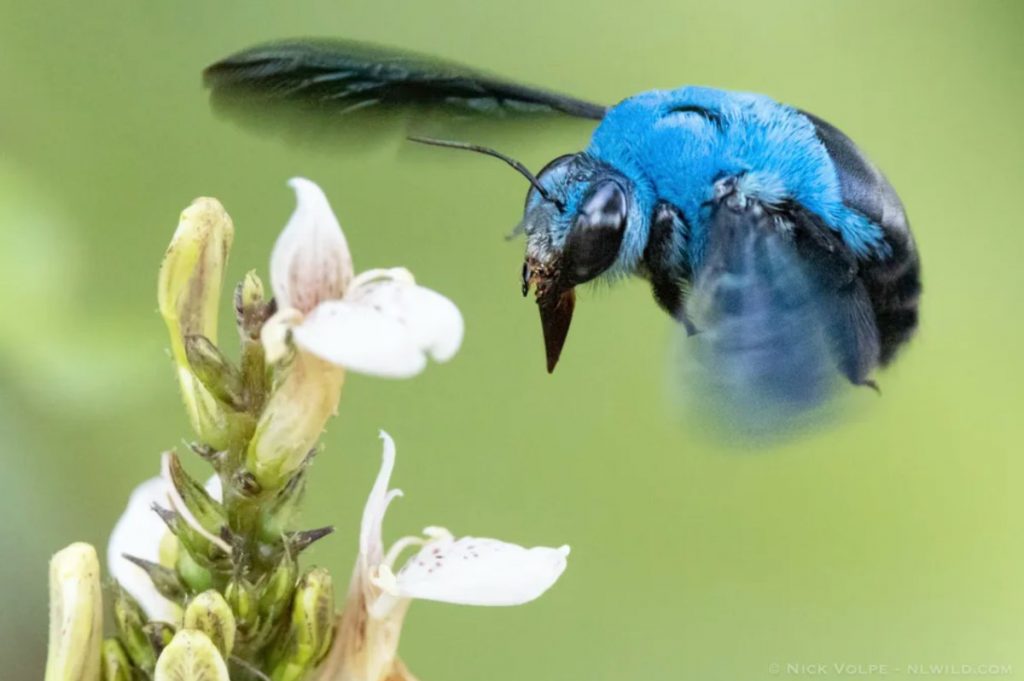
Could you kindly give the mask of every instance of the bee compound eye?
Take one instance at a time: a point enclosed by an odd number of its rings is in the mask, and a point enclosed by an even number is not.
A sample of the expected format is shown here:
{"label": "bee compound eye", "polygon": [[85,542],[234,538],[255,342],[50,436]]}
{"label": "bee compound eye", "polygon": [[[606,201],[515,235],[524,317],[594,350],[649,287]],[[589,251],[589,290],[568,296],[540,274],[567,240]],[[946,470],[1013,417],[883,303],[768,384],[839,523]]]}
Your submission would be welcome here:
{"label": "bee compound eye", "polygon": [[584,203],[580,213],[587,221],[590,229],[610,229],[620,231],[624,230],[627,214],[627,204],[625,192],[619,183],[613,180],[606,180],[597,184],[593,189],[588,199]]}
{"label": "bee compound eye", "polygon": [[628,202],[626,193],[621,184],[614,180],[602,180],[593,187],[584,202],[566,239],[563,255],[566,264],[565,271],[571,278],[573,284],[582,283],[594,278],[609,268],[617,258],[622,243],[628,216]]}

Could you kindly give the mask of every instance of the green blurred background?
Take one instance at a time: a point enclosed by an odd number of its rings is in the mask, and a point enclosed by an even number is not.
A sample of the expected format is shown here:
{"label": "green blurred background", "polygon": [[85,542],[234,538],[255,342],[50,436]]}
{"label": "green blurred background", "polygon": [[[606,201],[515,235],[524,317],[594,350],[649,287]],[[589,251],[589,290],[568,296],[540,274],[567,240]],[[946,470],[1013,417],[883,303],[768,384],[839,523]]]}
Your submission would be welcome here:
{"label": "green blurred background", "polygon": [[[0,572],[4,606],[0,624],[2,679],[39,679],[46,636],[46,563],[51,552],[76,539],[102,546],[133,485],[157,470],[157,454],[188,436],[155,303],[155,272],[181,208],[198,194],[220,197],[236,222],[231,281],[253,266],[265,273],[270,246],[294,205],[284,180],[301,173],[324,186],[347,232],[358,267],[402,265],[459,303],[468,325],[464,348],[453,362],[406,383],[351,376],[312,479],[306,522],[338,525],[338,533],[310,553],[344,582],[355,554],[357,518],[379,462],[378,427],[393,433],[400,451],[395,482],[407,492],[389,515],[385,533],[393,539],[429,524],[531,544],[572,544],[569,570],[547,597],[522,608],[489,610],[418,602],[407,619],[401,654],[421,679],[762,679],[788,664],[888,664],[890,677],[910,676],[908,664],[994,665],[1024,679],[1024,502],[1022,498],[1021,220],[1019,203],[1024,185],[1024,4],[1017,2],[572,2],[568,0],[227,3],[3,2],[0,24],[0,280],[4,293],[0,341]],[[849,418],[789,443],[748,451],[712,436],[708,424],[677,407],[666,369],[675,332],[641,281],[585,294],[557,374],[545,374],[535,306],[518,295],[521,246],[502,239],[519,217],[526,184],[498,163],[438,150],[409,150],[396,139],[372,150],[292,144],[239,127],[210,113],[198,71],[217,57],[262,40],[305,35],[354,37],[430,52],[607,103],[644,89],[692,83],[764,92],[819,114],[848,132],[885,170],[907,204],[923,256],[926,292],[921,333],[896,367],[880,376],[882,398],[861,390],[848,401]],[[590,129],[581,122],[486,133],[477,138],[519,156],[532,167],[584,145]]]}

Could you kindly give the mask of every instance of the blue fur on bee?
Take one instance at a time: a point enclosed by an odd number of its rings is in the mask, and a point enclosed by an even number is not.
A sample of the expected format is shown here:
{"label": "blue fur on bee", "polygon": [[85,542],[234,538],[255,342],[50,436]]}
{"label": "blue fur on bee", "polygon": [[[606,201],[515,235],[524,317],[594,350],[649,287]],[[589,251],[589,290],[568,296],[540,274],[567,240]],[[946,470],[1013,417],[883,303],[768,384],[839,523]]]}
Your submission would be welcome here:
{"label": "blue fur on bee", "polygon": [[[695,269],[702,261],[706,244],[706,222],[703,209],[713,197],[715,182],[723,177],[742,176],[741,190],[769,205],[792,199],[823,218],[859,257],[886,254],[881,227],[843,203],[837,171],[808,117],[763,95],[730,92],[702,87],[686,87],[677,89],[649,91],[627,99],[610,109],[594,133],[586,154],[619,170],[633,186],[634,211],[614,273],[633,271],[641,259],[650,227],[648,219],[658,198],[669,201],[681,210],[691,227],[689,259]],[[573,213],[585,187],[578,187],[566,198],[569,215]]]}

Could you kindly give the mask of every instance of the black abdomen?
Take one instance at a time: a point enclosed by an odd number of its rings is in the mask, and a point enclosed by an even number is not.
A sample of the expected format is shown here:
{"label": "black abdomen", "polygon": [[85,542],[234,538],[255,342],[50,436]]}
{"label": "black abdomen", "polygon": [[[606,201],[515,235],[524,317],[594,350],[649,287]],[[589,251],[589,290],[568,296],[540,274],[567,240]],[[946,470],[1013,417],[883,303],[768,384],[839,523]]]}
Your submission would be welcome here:
{"label": "black abdomen", "polygon": [[811,121],[819,139],[835,166],[843,200],[847,207],[860,213],[879,226],[890,252],[887,256],[873,256],[860,262],[860,275],[872,304],[880,341],[879,363],[883,366],[892,360],[900,346],[910,339],[917,327],[919,300],[921,291],[919,258],[902,203],[891,184],[849,137],[827,122],[807,112],[801,112]]}

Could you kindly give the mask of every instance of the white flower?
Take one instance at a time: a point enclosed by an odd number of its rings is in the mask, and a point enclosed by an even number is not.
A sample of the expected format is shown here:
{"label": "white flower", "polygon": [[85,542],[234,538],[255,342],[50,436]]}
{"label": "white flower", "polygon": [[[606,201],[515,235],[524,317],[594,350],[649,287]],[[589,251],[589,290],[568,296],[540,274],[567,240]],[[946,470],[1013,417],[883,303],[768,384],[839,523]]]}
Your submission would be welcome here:
{"label": "white flower", "polygon": [[271,258],[271,284],[279,310],[265,326],[262,336],[269,362],[281,359],[287,351],[288,334],[297,348],[334,365],[357,372],[392,378],[408,378],[423,371],[428,356],[441,363],[450,359],[459,348],[463,334],[463,320],[456,306],[441,294],[417,285],[411,273],[404,268],[373,269],[354,276],[351,256],[344,235],[321,188],[309,180],[296,177],[289,182],[297,197],[297,208],[275,244]]}
{"label": "white flower", "polygon": [[[456,306],[442,295],[417,285],[410,272],[401,268],[370,270],[354,276],[351,256],[344,236],[322,190],[310,180],[295,178],[289,182],[297,196],[297,207],[275,245],[271,257],[271,282],[278,310],[262,327],[261,338],[268,363],[277,364],[282,373],[260,419],[247,453],[247,467],[264,489],[274,489],[283,484],[308,455],[337,406],[346,370],[390,378],[408,378],[423,371],[428,356],[443,363],[455,355],[463,337],[463,320]],[[282,363],[295,348],[291,363]]]}
{"label": "white flower", "polygon": [[[154,504],[177,510],[184,505],[178,502],[169,478],[163,475],[146,480],[134,489],[129,498],[127,507],[118,520],[108,541],[107,558],[108,570],[118,582],[140,605],[151,620],[174,623],[179,621],[182,615],[180,606],[159,594],[145,571],[140,567],[125,558],[125,554],[156,563],[166,564],[170,558],[166,555],[168,543],[173,537],[163,520],[153,509]],[[222,492],[219,478],[215,474],[204,485],[213,498],[220,500]]]}
{"label": "white flower", "polygon": [[[397,648],[404,615],[412,599],[424,599],[465,605],[504,606],[518,605],[534,600],[550,588],[565,570],[569,546],[528,548],[494,539],[470,537],[455,538],[447,529],[427,527],[423,535],[400,538],[385,552],[382,536],[382,524],[387,507],[402,491],[388,489],[395,458],[394,442],[386,433],[380,432],[384,445],[382,466],[365,506],[361,524],[359,554],[346,605],[332,651],[322,667],[318,678],[325,681],[376,681],[412,678],[397,657]],[[402,551],[417,545],[420,549],[396,571],[395,566]]]}

